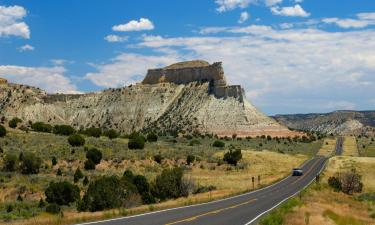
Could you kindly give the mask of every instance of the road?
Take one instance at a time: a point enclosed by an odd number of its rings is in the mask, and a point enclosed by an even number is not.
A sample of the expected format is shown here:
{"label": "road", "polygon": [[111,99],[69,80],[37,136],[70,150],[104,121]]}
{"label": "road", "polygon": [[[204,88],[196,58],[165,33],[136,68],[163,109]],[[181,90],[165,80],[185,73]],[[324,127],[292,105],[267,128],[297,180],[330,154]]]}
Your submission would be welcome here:
{"label": "road", "polygon": [[342,137],[338,137],[336,142],[335,151],[335,155],[342,155],[343,151],[343,144],[344,138]]}
{"label": "road", "polygon": [[84,224],[107,225],[188,225],[244,225],[255,224],[258,218],[269,211],[296,194],[305,187],[315,180],[316,175],[320,173],[324,167],[327,160],[325,157],[315,157],[301,166],[304,172],[303,176],[297,177],[289,176],[275,184],[262,189],[233,197],[202,204],[195,205],[153,212],[140,215],[126,217],[103,221],[88,223]]}

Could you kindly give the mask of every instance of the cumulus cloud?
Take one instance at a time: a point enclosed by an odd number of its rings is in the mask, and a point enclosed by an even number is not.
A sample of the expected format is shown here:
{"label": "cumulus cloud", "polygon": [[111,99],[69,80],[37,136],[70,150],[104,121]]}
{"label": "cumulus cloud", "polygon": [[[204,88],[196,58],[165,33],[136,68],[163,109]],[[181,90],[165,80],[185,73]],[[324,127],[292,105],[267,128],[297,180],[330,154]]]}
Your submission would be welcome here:
{"label": "cumulus cloud", "polygon": [[229,11],[238,8],[245,8],[251,3],[256,1],[254,0],[216,0],[215,2],[218,6],[218,8],[216,10],[221,13],[222,12]]}
{"label": "cumulus cloud", "polygon": [[275,15],[285,16],[298,17],[309,17],[310,15],[311,14],[307,12],[298,4],[294,5],[296,6],[286,7],[280,7],[276,6],[271,8],[271,12]]}
{"label": "cumulus cloud", "polygon": [[324,23],[331,24],[335,24],[340,27],[343,28],[347,29],[350,28],[363,28],[371,25],[375,25],[375,13],[360,13],[355,16],[358,17],[354,19],[350,18],[335,18],[337,17],[331,18],[326,18],[322,19],[323,24]]}
{"label": "cumulus cloud", "polygon": [[78,93],[75,86],[71,82],[64,74],[66,71],[64,67],[29,67],[10,65],[0,65],[0,76],[5,78],[14,83],[20,83],[33,86],[38,87],[50,93]]}
{"label": "cumulus cloud", "polygon": [[112,29],[114,31],[123,31],[121,32],[133,31],[152,30],[154,29],[154,25],[153,24],[149,19],[145,18],[140,18],[140,20],[139,21],[135,20],[132,20],[125,24],[121,24],[113,26]]}
{"label": "cumulus cloud", "polygon": [[137,54],[122,53],[113,59],[107,64],[101,64],[99,65],[91,64],[99,71],[95,73],[90,73],[86,74],[85,78],[89,80],[95,84],[99,86],[106,87],[118,87],[136,83],[137,82],[141,81],[147,72],[147,69],[151,68],[155,68],[162,67],[167,65],[184,59],[180,56],[169,53],[160,56],[154,55],[150,56]]}
{"label": "cumulus cloud", "polygon": [[279,4],[283,2],[283,0],[265,0],[266,7],[267,6],[273,6]]}
{"label": "cumulus cloud", "polygon": [[128,36],[124,36],[112,35],[107,35],[104,39],[109,42],[124,42],[128,40]]}
{"label": "cumulus cloud", "polygon": [[239,17],[238,23],[241,23],[239,24],[243,23],[248,20],[250,16],[248,12],[242,12],[240,15],[240,19]]}
{"label": "cumulus cloud", "polygon": [[25,17],[27,13],[25,9],[21,6],[14,5],[16,6],[0,6],[0,37],[14,36],[18,36],[27,39],[31,38],[30,37],[30,31],[28,25],[24,22],[21,20]]}
{"label": "cumulus cloud", "polygon": [[18,51],[22,52],[27,51],[33,51],[35,48],[32,46],[28,44],[24,45],[18,48]]}

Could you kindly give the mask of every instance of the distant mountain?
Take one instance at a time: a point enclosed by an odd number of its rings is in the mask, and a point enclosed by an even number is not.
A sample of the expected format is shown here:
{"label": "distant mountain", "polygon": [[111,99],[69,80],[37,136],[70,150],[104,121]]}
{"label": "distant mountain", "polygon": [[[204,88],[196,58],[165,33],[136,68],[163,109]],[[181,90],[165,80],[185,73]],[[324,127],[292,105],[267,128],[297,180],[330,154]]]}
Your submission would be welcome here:
{"label": "distant mountain", "polygon": [[142,82],[135,85],[114,89],[109,89],[93,93],[69,95],[63,94],[49,94],[37,88],[16,84],[11,84],[0,78],[0,116],[9,120],[14,117],[18,117],[25,121],[39,121],[54,124],[68,124],[77,128],[82,127],[100,127],[106,129],[115,129],[122,133],[128,133],[134,131],[148,131],[152,130],[162,134],[174,134],[178,133],[185,134],[198,132],[203,133],[212,133],[221,136],[231,136],[235,134],[240,137],[261,135],[282,136],[293,136],[299,133],[290,130],[273,119],[262,113],[246,100],[243,89],[238,85],[227,85],[221,62],[210,64],[204,61],[191,61],[174,64],[164,68],[150,69]]}
{"label": "distant mountain", "polygon": [[329,113],[322,113],[300,114],[278,115],[272,117],[290,128],[299,130],[310,131],[316,131],[324,133],[333,134],[344,135],[351,135],[366,134],[371,135],[375,134],[375,111],[357,111],[342,110]]}

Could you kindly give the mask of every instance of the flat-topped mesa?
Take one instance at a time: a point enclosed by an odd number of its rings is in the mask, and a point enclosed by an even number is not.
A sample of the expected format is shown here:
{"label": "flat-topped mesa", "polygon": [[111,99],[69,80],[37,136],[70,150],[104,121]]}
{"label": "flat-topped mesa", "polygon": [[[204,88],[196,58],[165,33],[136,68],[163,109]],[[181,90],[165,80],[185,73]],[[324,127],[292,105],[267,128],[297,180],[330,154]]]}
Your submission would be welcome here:
{"label": "flat-topped mesa", "polygon": [[209,82],[211,87],[210,92],[219,98],[233,97],[237,98],[241,101],[243,101],[243,96],[244,92],[241,86],[237,85],[231,86],[227,86],[226,78],[225,77],[221,62],[216,62],[212,64],[202,60],[195,60],[193,61],[179,62],[163,68],[153,69],[149,69],[146,76],[142,82],[142,84],[151,84],[167,83],[184,84],[188,84],[192,82]]}

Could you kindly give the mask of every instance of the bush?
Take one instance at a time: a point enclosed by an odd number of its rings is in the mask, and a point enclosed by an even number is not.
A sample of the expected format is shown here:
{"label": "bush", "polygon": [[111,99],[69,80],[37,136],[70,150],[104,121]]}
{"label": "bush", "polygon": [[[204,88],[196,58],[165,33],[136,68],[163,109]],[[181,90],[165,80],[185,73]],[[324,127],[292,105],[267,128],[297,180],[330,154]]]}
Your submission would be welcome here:
{"label": "bush", "polygon": [[154,195],[155,196],[162,200],[165,200],[171,198],[176,198],[184,196],[186,197],[186,190],[184,190],[183,181],[183,173],[182,169],[178,168],[175,168],[171,169],[164,169],[161,174],[156,177],[153,190],[155,192]]}
{"label": "bush", "polygon": [[154,133],[149,133],[147,136],[147,141],[150,142],[157,142],[158,138],[158,136]]}
{"label": "bush", "polygon": [[242,159],[242,154],[240,149],[232,150],[231,148],[228,153],[227,151],[224,155],[223,160],[229,164],[236,166],[238,162],[238,161]]}
{"label": "bush", "polygon": [[219,148],[225,147],[225,143],[221,141],[217,140],[215,141],[214,141],[212,145],[214,146],[212,147],[221,147]]}
{"label": "bush", "polygon": [[113,139],[117,138],[119,135],[117,131],[113,129],[108,129],[110,130],[106,130],[103,134],[103,135],[108,137],[108,138],[112,140]]}
{"label": "bush", "polygon": [[151,193],[150,192],[150,185],[145,177],[141,175],[136,175],[133,179],[133,183],[136,187],[139,194],[141,195],[142,201],[144,204],[148,204],[155,203],[155,199]]}
{"label": "bush", "polygon": [[60,206],[55,203],[51,203],[53,204],[48,204],[46,208],[46,212],[52,214],[56,214],[60,213],[61,210]]}
{"label": "bush", "polygon": [[60,168],[59,167],[56,173],[56,176],[62,176],[62,172]]}
{"label": "bush", "polygon": [[81,146],[83,146],[85,143],[85,138],[78,134],[72,134],[74,135],[70,135],[68,139],[69,144],[74,147]]}
{"label": "bush", "polygon": [[84,169],[87,170],[95,170],[96,164],[91,160],[89,159],[85,161],[84,165]]}
{"label": "bush", "polygon": [[17,117],[15,117],[11,119],[8,123],[9,127],[14,128],[16,128],[18,124],[19,123],[23,121],[19,118]]}
{"label": "bush", "polygon": [[123,177],[123,178],[130,182],[131,183],[133,183],[134,175],[132,171],[128,169],[124,172]]}
{"label": "bush", "polygon": [[103,131],[99,128],[92,127],[90,128],[85,129],[83,133],[88,136],[94,137],[98,137],[97,138],[101,136],[102,132]]}
{"label": "bush", "polygon": [[52,126],[50,124],[46,124],[42,122],[36,122],[31,125],[31,128],[35,131],[40,132],[51,133],[52,129]]}
{"label": "bush", "polygon": [[61,181],[63,182],[51,182],[45,191],[46,199],[47,203],[55,203],[59,205],[69,205],[69,204],[74,202],[80,198],[80,191],[79,187],[66,181]]}
{"label": "bush", "polygon": [[68,136],[73,134],[74,132],[75,134],[75,130],[72,126],[68,125],[55,125],[53,129],[53,133],[59,135],[63,135]]}
{"label": "bush", "polygon": [[7,131],[6,130],[4,126],[0,125],[0,137],[2,137],[6,136]]}
{"label": "bush", "polygon": [[21,172],[24,174],[35,174],[39,173],[39,170],[41,166],[42,161],[40,157],[37,157],[34,153],[28,152],[27,152],[23,154],[22,162],[20,166]]}
{"label": "bush", "polygon": [[79,169],[81,168],[77,168],[74,174],[74,182],[76,183],[81,179],[84,177],[84,176],[81,170]]}
{"label": "bush", "polygon": [[53,167],[54,166],[57,164],[57,158],[54,156],[53,155],[51,162]]}
{"label": "bush", "polygon": [[140,136],[137,136],[129,140],[128,144],[128,148],[131,149],[143,149],[145,144],[145,142],[144,137]]}
{"label": "bush", "polygon": [[95,165],[99,164],[102,158],[102,154],[101,151],[95,148],[93,148],[89,149],[86,153],[86,157],[87,159],[92,161]]}
{"label": "bush", "polygon": [[130,201],[130,200],[137,192],[136,187],[124,179],[120,179],[114,175],[110,177],[102,177],[90,183],[86,193],[83,198],[79,203],[77,207],[79,211],[91,211],[91,212],[114,208],[125,207],[137,204],[136,200]]}
{"label": "bush", "polygon": [[193,155],[188,155],[186,161],[189,166],[192,162],[196,161],[195,160],[195,156]]}
{"label": "bush", "polygon": [[201,142],[199,140],[193,139],[195,140],[191,140],[189,143],[189,146],[201,145]]}
{"label": "bush", "polygon": [[89,183],[88,177],[86,175],[85,177],[82,183],[83,183],[84,187],[85,186]]}
{"label": "bush", "polygon": [[6,171],[12,172],[16,170],[17,158],[17,156],[13,154],[7,154],[4,158],[4,168],[2,168]]}
{"label": "bush", "polygon": [[337,177],[332,176],[334,177],[329,177],[328,182],[329,186],[331,187],[336,191],[341,191],[341,182],[339,178]]}
{"label": "bush", "polygon": [[156,155],[155,154],[153,158],[155,159],[153,160],[159,164],[161,164],[163,159],[162,155],[160,153]]}
{"label": "bush", "polygon": [[196,194],[209,192],[217,189],[216,188],[216,187],[212,185],[208,186],[200,186],[195,189],[193,193]]}

